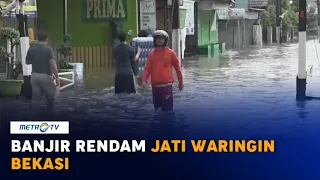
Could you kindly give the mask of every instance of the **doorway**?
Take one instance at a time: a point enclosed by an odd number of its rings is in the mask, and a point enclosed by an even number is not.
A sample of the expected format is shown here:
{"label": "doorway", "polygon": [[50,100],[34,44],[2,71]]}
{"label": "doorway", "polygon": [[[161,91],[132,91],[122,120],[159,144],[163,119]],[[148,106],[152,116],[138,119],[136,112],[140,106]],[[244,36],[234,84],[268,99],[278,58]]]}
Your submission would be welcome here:
{"label": "doorway", "polygon": [[194,4],[194,35],[187,35],[185,44],[186,42],[185,56],[190,56],[195,55],[197,54],[198,46],[198,4],[196,1]]}

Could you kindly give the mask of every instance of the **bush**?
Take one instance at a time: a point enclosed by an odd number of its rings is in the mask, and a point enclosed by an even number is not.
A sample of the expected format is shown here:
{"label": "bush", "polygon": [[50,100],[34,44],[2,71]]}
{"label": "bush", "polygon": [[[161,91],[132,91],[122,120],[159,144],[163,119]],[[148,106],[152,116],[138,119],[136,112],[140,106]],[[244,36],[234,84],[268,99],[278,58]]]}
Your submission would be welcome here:
{"label": "bush", "polygon": [[[13,72],[18,71],[14,69],[15,65],[15,61],[13,52],[15,46],[20,44],[20,35],[19,31],[18,31],[13,28],[5,27],[0,29],[0,38],[6,42],[8,42],[9,41],[11,46],[10,49],[11,54],[7,51],[9,50],[2,46],[0,46],[0,58],[6,61],[8,71],[7,72],[7,78],[10,79],[14,79],[15,76]],[[21,70],[22,72],[22,69]]]}

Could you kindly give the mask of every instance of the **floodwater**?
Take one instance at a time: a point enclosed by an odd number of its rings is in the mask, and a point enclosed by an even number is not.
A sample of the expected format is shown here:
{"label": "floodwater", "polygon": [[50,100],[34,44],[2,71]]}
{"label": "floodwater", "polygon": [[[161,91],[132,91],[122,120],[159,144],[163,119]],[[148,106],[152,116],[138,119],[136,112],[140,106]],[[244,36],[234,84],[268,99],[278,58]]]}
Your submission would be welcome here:
{"label": "floodwater", "polygon": [[[227,124],[229,128],[250,127],[261,128],[260,133],[264,133],[263,129],[274,126],[277,120],[285,120],[288,114],[299,119],[305,119],[317,111],[316,107],[320,105],[320,101],[313,101],[307,104],[300,104],[295,102],[295,80],[297,72],[298,56],[298,44],[289,44],[280,46],[266,46],[262,48],[252,48],[240,51],[229,51],[217,57],[210,58],[206,57],[189,58],[182,61],[185,87],[181,93],[176,88],[174,93],[175,113],[176,118],[186,126],[194,128],[222,124]],[[140,128],[154,120],[154,113],[150,89],[138,89],[139,93],[134,95],[114,95],[113,90],[113,70],[99,69],[87,70],[83,74],[77,77],[75,85],[62,91],[58,97],[56,113],[70,114],[81,123],[89,123],[85,128],[94,128],[100,124],[114,123],[124,125],[135,125]],[[308,77],[307,94],[311,96],[320,97],[320,67],[318,56],[320,44],[312,40],[307,42],[307,66],[313,65],[312,77]],[[16,106],[10,109],[19,109],[19,113],[15,113],[15,119],[27,119],[29,111],[28,103],[22,100],[1,103],[3,112],[10,107]],[[225,121],[192,121],[192,119],[201,119],[201,115],[210,116],[208,112],[221,119],[228,119],[232,122],[238,116],[250,116],[249,120],[243,120],[236,123]],[[81,119],[90,119],[90,122],[80,120]],[[250,122],[256,124],[249,126]]]}
{"label": "floodwater", "polygon": [[[199,179],[197,173],[214,177],[219,173],[222,177],[231,176],[223,179],[236,179],[233,177],[252,177],[247,179],[318,179],[319,152],[319,111],[320,101],[296,102],[295,97],[296,81],[298,58],[298,43],[279,46],[268,46],[261,48],[252,48],[241,51],[229,51],[218,57],[210,58],[204,57],[187,59],[182,62],[185,79],[185,88],[181,93],[175,87],[174,98],[175,107],[174,114],[154,112],[150,89],[138,89],[140,94],[130,95],[114,95],[113,90],[113,72],[109,70],[86,70],[82,76],[78,76],[75,86],[62,91],[57,101],[57,108],[54,114],[43,116],[31,113],[27,102],[21,100],[1,102],[0,108],[1,122],[8,120],[70,120],[70,134],[67,138],[73,137],[78,139],[85,138],[97,139],[114,138],[131,139],[164,138],[168,135],[177,139],[276,139],[276,153],[217,153],[207,153],[205,156],[195,153],[187,157],[178,155],[170,156],[136,156],[132,155],[130,163],[113,153],[112,155],[86,156],[91,162],[100,160],[106,166],[112,157],[117,160],[112,161],[112,171],[116,169],[114,164],[125,163],[118,167],[122,170],[124,164],[132,164],[126,170],[147,168],[145,172],[159,170],[166,170],[178,173],[193,172],[195,178],[191,178],[189,174],[183,174],[188,179]],[[312,77],[307,78],[307,96],[320,97],[320,66],[316,49],[320,50],[320,44],[308,40],[307,47],[307,66],[312,65],[313,69]],[[103,165],[98,171],[96,166],[92,166],[92,171],[88,171],[89,166],[83,166],[85,155],[74,160],[74,166],[78,165],[77,172],[82,172],[80,165],[85,172],[104,173],[106,169]],[[156,163],[160,167],[153,167]]]}

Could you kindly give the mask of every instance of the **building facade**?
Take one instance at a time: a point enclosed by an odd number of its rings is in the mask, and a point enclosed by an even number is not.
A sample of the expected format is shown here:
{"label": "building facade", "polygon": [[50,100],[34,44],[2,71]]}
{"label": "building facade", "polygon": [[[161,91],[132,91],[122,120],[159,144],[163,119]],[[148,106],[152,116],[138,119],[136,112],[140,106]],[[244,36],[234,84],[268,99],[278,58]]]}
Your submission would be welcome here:
{"label": "building facade", "polygon": [[226,49],[241,49],[250,47],[253,43],[253,26],[258,23],[259,16],[259,12],[261,12],[267,5],[267,0],[237,0],[234,5],[230,9],[228,19],[218,19],[219,39],[226,43]]}
{"label": "building facade", "polygon": [[[123,31],[128,32],[129,37],[128,38],[129,41],[136,36],[138,27],[137,22],[137,0],[102,0],[98,1],[90,0],[67,0],[68,4],[66,9],[67,13],[67,34],[71,35],[70,45],[72,46],[72,55],[71,62],[78,62],[83,63],[86,68],[112,67],[112,49],[113,41],[111,25],[111,21],[118,21]],[[39,19],[38,30],[47,31],[50,36],[50,43],[54,46],[56,46],[63,42],[64,23],[63,12],[64,1],[60,0],[61,1],[38,1],[38,17]]]}
{"label": "building facade", "polygon": [[224,19],[228,17],[222,15],[225,15],[228,13],[230,1],[217,0],[215,1],[200,1],[198,4],[198,28],[199,26],[198,35],[198,53],[201,54],[209,54],[214,56],[219,54],[220,52],[220,45],[225,43],[223,39],[219,39],[218,24],[217,25],[218,18],[222,18]]}

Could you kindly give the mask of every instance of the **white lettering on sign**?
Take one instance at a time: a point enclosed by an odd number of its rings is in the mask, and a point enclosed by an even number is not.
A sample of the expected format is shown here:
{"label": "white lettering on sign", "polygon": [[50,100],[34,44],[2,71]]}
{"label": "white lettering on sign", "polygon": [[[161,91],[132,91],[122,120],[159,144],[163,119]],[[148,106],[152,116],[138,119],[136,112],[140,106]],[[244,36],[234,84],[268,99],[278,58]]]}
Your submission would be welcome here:
{"label": "white lettering on sign", "polygon": [[126,18],[126,14],[124,6],[124,1],[126,2],[126,0],[90,0],[86,0],[86,18],[89,19],[93,18],[95,19],[99,19],[118,18]]}

